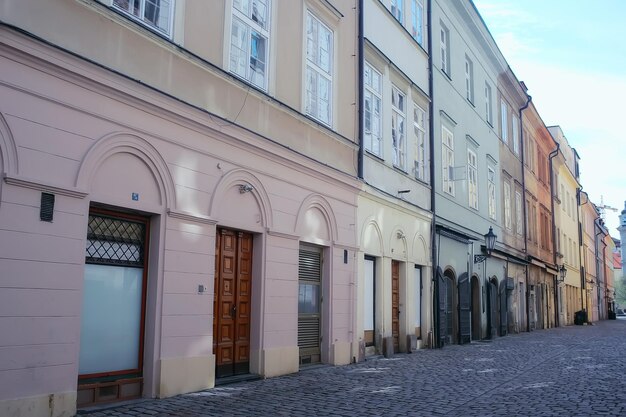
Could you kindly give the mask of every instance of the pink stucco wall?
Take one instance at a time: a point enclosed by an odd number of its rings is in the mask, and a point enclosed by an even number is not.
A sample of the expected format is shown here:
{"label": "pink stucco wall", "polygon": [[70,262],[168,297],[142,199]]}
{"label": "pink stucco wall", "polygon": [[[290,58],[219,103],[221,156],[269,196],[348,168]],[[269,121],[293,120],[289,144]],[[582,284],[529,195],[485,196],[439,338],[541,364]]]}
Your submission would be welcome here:
{"label": "pink stucco wall", "polygon": [[[333,301],[329,304],[328,329],[333,341],[350,342],[352,327],[355,231],[356,180],[232,126],[220,126],[206,114],[61,53],[2,30],[0,54],[0,149],[4,179],[0,194],[0,400],[75,390],[77,382],[80,322],[87,219],[90,203],[142,213],[151,216],[145,358],[146,395],[157,395],[158,363],[161,358],[193,357],[212,354],[213,288],[216,229],[219,225],[255,233],[252,338],[252,349],[297,346],[298,249],[301,240],[329,247],[327,286]],[[39,221],[40,192],[44,191],[57,195],[53,223]],[[317,230],[306,223],[313,210],[324,220]],[[253,192],[241,194],[238,187],[242,182],[254,186]],[[350,250],[349,263],[343,264],[343,248]],[[207,285],[208,292],[198,293],[198,285]],[[139,202],[130,199],[133,192],[140,193]]]}

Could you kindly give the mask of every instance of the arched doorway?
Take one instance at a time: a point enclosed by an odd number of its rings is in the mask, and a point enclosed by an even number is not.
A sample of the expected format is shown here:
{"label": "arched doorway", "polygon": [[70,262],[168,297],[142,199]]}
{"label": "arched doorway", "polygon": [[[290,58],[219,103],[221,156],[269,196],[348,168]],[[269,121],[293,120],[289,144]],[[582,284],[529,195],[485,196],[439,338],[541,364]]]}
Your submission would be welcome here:
{"label": "arched doorway", "polygon": [[473,276],[471,280],[471,301],[472,323],[472,329],[471,333],[472,337],[472,340],[481,340],[481,314],[480,291],[480,282],[478,276]]}
{"label": "arched doorway", "polygon": [[444,273],[445,292],[446,330],[446,344],[456,344],[458,341],[457,334],[458,336],[458,329],[457,298],[458,300],[455,282],[455,276],[452,270],[448,269]]}

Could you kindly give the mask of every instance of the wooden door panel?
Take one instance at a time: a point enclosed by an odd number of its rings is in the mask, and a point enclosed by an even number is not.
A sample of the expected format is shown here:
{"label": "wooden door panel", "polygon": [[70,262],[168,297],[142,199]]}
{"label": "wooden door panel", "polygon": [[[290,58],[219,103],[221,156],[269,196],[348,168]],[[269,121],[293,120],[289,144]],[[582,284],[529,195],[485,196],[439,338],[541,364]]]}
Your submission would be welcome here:
{"label": "wooden door panel", "polygon": [[216,240],[216,260],[214,318],[214,351],[216,355],[216,375],[220,377],[243,373],[247,373],[249,369],[251,296],[252,266],[252,234],[219,229]]}
{"label": "wooden door panel", "polygon": [[397,261],[392,261],[392,329],[392,333],[394,349],[394,353],[399,351],[399,301],[400,297],[399,290],[399,267],[400,263]]}

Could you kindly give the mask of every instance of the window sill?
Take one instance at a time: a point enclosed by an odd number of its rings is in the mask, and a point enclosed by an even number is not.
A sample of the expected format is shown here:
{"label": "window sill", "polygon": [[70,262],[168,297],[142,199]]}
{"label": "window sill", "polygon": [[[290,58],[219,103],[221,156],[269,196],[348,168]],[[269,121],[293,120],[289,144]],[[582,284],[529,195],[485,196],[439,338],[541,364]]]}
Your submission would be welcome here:
{"label": "window sill", "polygon": [[427,187],[430,187],[430,183],[425,180],[415,177],[413,177],[415,181],[416,181],[421,184]]}
{"label": "window sill", "polygon": [[[116,6],[112,5],[108,6],[105,4],[108,8],[117,14],[149,30],[155,34],[171,42],[173,35],[170,29],[170,33],[166,32],[162,30],[156,26],[149,24],[145,22],[139,18],[123,10]],[[169,16],[170,24],[172,20],[172,16]]]}
{"label": "window sill", "polygon": [[393,169],[396,171],[401,173],[405,175],[408,175],[408,171],[406,171],[402,168],[398,166],[394,165],[393,164]]}
{"label": "window sill", "polygon": [[379,161],[379,162],[383,162],[385,161],[381,154],[379,155],[367,149],[365,149],[365,153],[369,156]]}
{"label": "window sill", "polygon": [[[230,74],[249,86],[250,87],[261,92],[266,95],[269,95],[268,92],[267,88],[261,87],[253,83],[249,80],[230,70],[229,69],[229,74]],[[266,82],[267,84],[267,79]]]}
{"label": "window sill", "polygon": [[452,78],[451,77],[444,69],[440,68],[440,70],[450,82],[452,82]]}
{"label": "window sill", "polygon": [[308,119],[312,121],[325,128],[327,128],[333,130],[332,122],[331,124],[328,124],[307,113],[306,112],[304,109],[302,114]]}
{"label": "window sill", "polygon": [[477,108],[476,107],[473,101],[468,98],[466,98],[466,100],[473,108]]}

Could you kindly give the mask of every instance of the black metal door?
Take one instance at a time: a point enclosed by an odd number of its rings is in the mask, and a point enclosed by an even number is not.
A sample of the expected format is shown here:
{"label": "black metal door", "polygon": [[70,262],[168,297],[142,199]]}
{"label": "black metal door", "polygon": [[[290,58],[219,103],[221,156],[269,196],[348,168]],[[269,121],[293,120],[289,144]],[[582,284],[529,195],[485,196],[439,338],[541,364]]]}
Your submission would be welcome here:
{"label": "black metal door", "polygon": [[469,277],[467,273],[460,274],[458,287],[459,297],[459,309],[460,331],[460,344],[469,343],[471,340],[471,297]]}
{"label": "black metal door", "polygon": [[438,329],[439,347],[443,347],[445,345],[447,338],[447,324],[446,291],[446,284],[441,268],[438,267],[437,272],[438,306]]}
{"label": "black metal door", "polygon": [[500,287],[500,335],[503,336],[507,335],[507,326],[508,322],[507,317],[508,317],[507,310],[507,294],[506,285],[505,281],[502,281],[499,287]]}
{"label": "black metal door", "polygon": [[457,312],[454,311],[454,281],[449,277],[444,277],[446,284],[446,339],[449,344],[455,343],[455,335],[454,322],[455,316]]}
{"label": "black metal door", "polygon": [[489,289],[488,293],[489,309],[489,320],[490,338],[494,338],[497,334],[498,326],[498,303],[497,290],[496,286],[492,281],[488,285]]}

